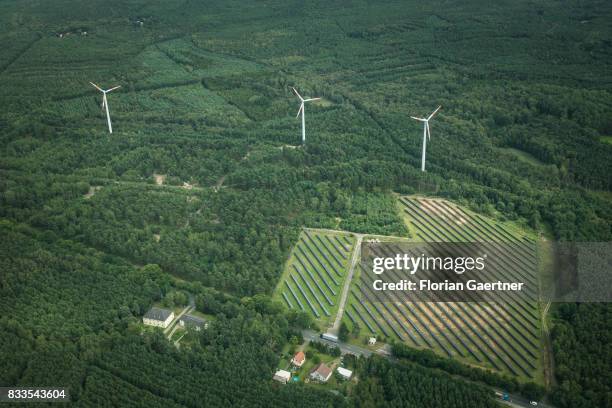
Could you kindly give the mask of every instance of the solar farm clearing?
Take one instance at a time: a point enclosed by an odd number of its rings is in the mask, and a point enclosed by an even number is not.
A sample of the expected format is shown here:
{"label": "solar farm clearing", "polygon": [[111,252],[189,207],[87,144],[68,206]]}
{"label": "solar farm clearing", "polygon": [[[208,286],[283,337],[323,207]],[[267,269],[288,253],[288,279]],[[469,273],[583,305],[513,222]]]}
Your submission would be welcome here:
{"label": "solar farm clearing", "polygon": [[[412,301],[402,292],[380,291],[378,302],[362,301],[365,297],[365,287],[372,284],[372,278],[360,268],[353,278],[343,320],[353,330],[357,323],[363,336],[374,335],[387,342],[399,340],[414,348],[428,348],[443,356],[457,359],[465,363],[491,369],[525,379],[539,380],[541,376],[541,334],[537,292],[527,292],[519,300],[507,298],[508,302],[444,301]],[[404,218],[416,240],[432,243],[439,242],[487,242],[502,253],[502,245],[511,248],[496,260],[493,271],[500,279],[521,279],[532,283],[532,287],[537,287],[537,257],[535,241],[528,236],[492,220],[464,209],[445,200],[414,197],[400,197],[400,204]],[[393,256],[394,250],[393,245],[388,245],[388,252],[379,256]],[[417,277],[407,277],[416,281]]]}
{"label": "solar farm clearing", "polygon": [[355,246],[356,240],[353,234],[335,234],[330,232],[308,229],[304,229],[300,235],[297,243],[294,247],[286,264],[284,272],[275,291],[275,297],[280,299],[288,308],[304,311],[312,315],[322,328],[333,322],[344,283],[348,273],[350,258]]}
{"label": "solar farm clearing", "polygon": [[[344,307],[340,308],[342,288],[350,271],[352,255],[359,237],[366,241],[372,236],[339,231],[304,229],[291,253],[274,295],[289,308],[304,311],[313,317],[322,331],[338,331],[334,324],[337,311],[342,310],[341,321],[348,327],[351,334],[349,341],[361,345],[372,336],[385,343],[400,341],[417,349],[429,349],[442,356],[452,358],[468,364],[505,373],[524,380],[542,381],[542,347],[539,302],[538,254],[535,238],[516,226],[499,222],[478,214],[445,200],[411,196],[398,197],[398,208],[410,231],[411,241],[432,243],[451,242],[472,242],[487,243],[489,249],[499,256],[492,262],[491,273],[498,279],[529,282],[529,289],[516,298],[504,294],[501,302],[485,302],[470,298],[461,302],[454,299],[411,299],[402,291],[376,291],[377,301],[365,301],[367,288],[372,286],[373,276],[365,272],[360,263],[356,263]],[[391,256],[401,251],[399,238],[375,236],[377,241],[390,242],[379,250],[379,256]],[[392,277],[399,280],[407,277],[391,270]],[[415,275],[407,279],[418,280]]]}
{"label": "solar farm clearing", "polygon": [[[436,243],[449,242],[465,243],[470,242],[486,243],[488,249],[495,255],[490,271],[496,279],[529,282],[529,289],[517,298],[504,297],[498,302],[484,302],[471,298],[454,301],[438,299],[411,299],[402,291],[376,291],[376,301],[364,301],[372,292],[365,293],[374,280],[372,274],[367,274],[359,262],[355,264],[344,305],[340,307],[342,290],[350,273],[351,262],[357,241],[374,239],[378,242],[390,242],[378,250],[378,256],[388,257],[400,252],[401,237],[388,237],[327,230],[304,229],[291,253],[275,292],[275,297],[291,309],[304,311],[313,317],[322,331],[337,333],[336,314],[342,309],[341,321],[350,329],[349,342],[361,345],[370,337],[375,336],[382,343],[401,342],[418,349],[429,349],[442,356],[456,359],[467,364],[504,373],[523,380],[543,381],[543,347],[539,301],[538,254],[535,237],[512,224],[498,222],[445,200],[412,196],[403,196],[398,198],[399,208],[410,232],[412,242]],[[391,270],[392,278],[418,280],[416,276],[401,276]]]}

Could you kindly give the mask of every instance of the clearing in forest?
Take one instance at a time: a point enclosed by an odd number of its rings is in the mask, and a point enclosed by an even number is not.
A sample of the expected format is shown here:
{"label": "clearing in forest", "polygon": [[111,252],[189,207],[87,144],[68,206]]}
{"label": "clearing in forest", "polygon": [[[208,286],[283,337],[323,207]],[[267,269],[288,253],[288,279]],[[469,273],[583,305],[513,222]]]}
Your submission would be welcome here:
{"label": "clearing in forest", "polygon": [[356,240],[355,235],[348,233],[338,233],[309,229],[304,229],[301,233],[297,243],[294,247],[287,262],[282,276],[275,291],[275,297],[283,302],[288,308],[300,310],[307,312],[324,328],[333,323],[338,307],[344,282],[348,274],[351,256],[355,246]]}
{"label": "clearing in forest", "polygon": [[[543,381],[541,319],[538,291],[530,289],[516,299],[500,302],[413,301],[403,292],[380,291],[378,302],[363,301],[366,287],[372,284],[372,275],[365,272],[358,261],[354,267],[346,300],[338,317],[349,329],[349,342],[362,345],[369,337],[375,337],[381,342],[401,341],[414,348],[431,350],[442,356],[453,358],[468,364],[512,375],[524,380]],[[501,255],[492,263],[491,272],[502,281],[529,281],[531,288],[538,288],[538,255],[535,237],[513,225],[498,222],[445,200],[420,197],[399,197],[399,208],[412,236],[412,242],[485,242]],[[292,251],[274,295],[289,308],[305,311],[314,317],[322,331],[327,331],[335,322],[345,281],[349,274],[358,236],[368,243],[372,236],[339,231],[304,229]],[[377,241],[389,241],[390,245],[381,250],[380,256],[392,256],[395,252],[394,245],[399,245],[400,237],[375,236]],[[407,277],[393,276],[399,280]]]}
{"label": "clearing in forest", "polygon": [[[378,291],[379,302],[362,301],[367,286],[372,284],[372,276],[358,266],[351,285],[351,293],[347,302],[343,319],[353,335],[351,340],[361,342],[372,335],[383,341],[401,341],[414,348],[430,349],[442,356],[455,358],[465,363],[509,374],[524,379],[542,381],[542,351],[539,294],[534,291],[526,291],[518,300],[509,298],[507,302],[492,302],[412,301],[405,292]],[[402,215],[416,241],[431,242],[486,242],[505,254],[497,258],[491,270],[500,280],[525,281],[532,283],[531,287],[538,287],[536,241],[521,230],[499,223],[444,200],[419,197],[399,197]],[[390,245],[382,248],[380,256],[393,256],[397,251]],[[406,278],[416,281],[417,276],[393,276],[398,280]],[[501,245],[512,250],[502,251]]]}

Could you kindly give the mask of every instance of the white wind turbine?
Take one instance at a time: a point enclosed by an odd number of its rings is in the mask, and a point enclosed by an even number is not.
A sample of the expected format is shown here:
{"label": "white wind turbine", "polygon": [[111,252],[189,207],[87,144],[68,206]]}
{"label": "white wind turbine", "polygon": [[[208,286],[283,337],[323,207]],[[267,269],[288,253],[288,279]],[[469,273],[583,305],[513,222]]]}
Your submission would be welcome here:
{"label": "white wind turbine", "polygon": [[305,99],[298,93],[296,89],[292,87],[292,88],[294,92],[298,97],[300,99],[301,103],[300,107],[296,116],[296,118],[300,116],[300,112],[302,115],[302,143],[305,144],[305,102],[319,100],[322,98],[313,98]]}
{"label": "white wind turbine", "polygon": [[97,85],[92,82],[89,83],[93,86],[103,94],[102,107],[105,111],[106,113],[109,132],[110,133],[112,133],[112,128],[110,116],[109,111],[107,98],[106,94],[112,91],[121,87],[122,86],[118,86],[108,89],[109,90],[104,90]]}
{"label": "white wind turbine", "polygon": [[423,173],[425,170],[426,148],[427,139],[430,139],[430,135],[429,121],[439,110],[443,106],[440,106],[426,118],[420,118],[411,116],[411,118],[424,123],[423,139],[422,158],[422,164],[421,169]]}

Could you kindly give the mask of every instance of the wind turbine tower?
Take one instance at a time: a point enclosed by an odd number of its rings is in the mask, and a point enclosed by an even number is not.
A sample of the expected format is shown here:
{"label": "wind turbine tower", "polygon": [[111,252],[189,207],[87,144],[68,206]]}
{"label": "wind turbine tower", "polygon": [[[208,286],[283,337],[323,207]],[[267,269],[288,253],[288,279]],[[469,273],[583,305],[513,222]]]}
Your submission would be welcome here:
{"label": "wind turbine tower", "polygon": [[97,85],[92,82],[90,82],[91,85],[101,92],[102,92],[103,96],[102,103],[102,108],[105,109],[107,120],[108,128],[110,133],[112,134],[112,126],[109,111],[107,97],[107,93],[111,92],[112,91],[121,87],[122,86],[118,86],[108,89],[109,90],[104,90]]}
{"label": "wind turbine tower", "polygon": [[318,97],[317,98],[313,98],[305,99],[298,93],[296,89],[292,87],[293,90],[297,97],[300,99],[301,103],[300,107],[296,116],[296,118],[300,116],[300,112],[302,116],[302,144],[305,144],[306,137],[305,134],[305,103],[312,101],[318,100],[322,99]]}
{"label": "wind turbine tower", "polygon": [[430,133],[429,120],[432,119],[435,114],[440,110],[442,106],[439,106],[436,110],[431,113],[427,118],[420,118],[411,116],[412,119],[422,122],[424,126],[423,131],[423,136],[422,159],[422,164],[421,168],[422,172],[425,172],[426,150],[426,145],[428,138],[430,141]]}

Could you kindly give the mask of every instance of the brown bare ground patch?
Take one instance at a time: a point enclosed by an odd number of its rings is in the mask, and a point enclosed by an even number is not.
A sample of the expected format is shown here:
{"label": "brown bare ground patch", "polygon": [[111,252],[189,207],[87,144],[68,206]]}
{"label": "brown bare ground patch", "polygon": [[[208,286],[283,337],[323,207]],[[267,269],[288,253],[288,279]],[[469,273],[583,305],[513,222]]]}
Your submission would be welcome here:
{"label": "brown bare ground patch", "polygon": [[101,186],[90,186],[89,190],[84,196],[85,199],[88,199],[94,196],[96,192],[100,190],[101,188]]}
{"label": "brown bare ground patch", "polygon": [[[446,205],[446,202],[439,200],[420,200],[422,206],[436,215],[440,217],[453,222],[459,225],[463,225],[469,222],[464,218],[449,205]],[[430,202],[434,201],[440,204],[443,208],[437,208]]]}
{"label": "brown bare ground patch", "polygon": [[457,309],[457,305],[453,302],[437,302],[439,308],[445,310],[446,312],[452,318],[445,317],[445,320],[449,325],[451,327],[465,328],[466,324],[458,317],[461,311]]}
{"label": "brown bare ground patch", "polygon": [[466,224],[469,222],[463,217],[462,217],[461,213],[455,210],[454,206],[445,202],[440,202],[443,206],[446,211],[456,217],[454,220],[456,223],[460,225]]}
{"label": "brown bare ground patch", "polygon": [[282,151],[283,150],[286,148],[289,149],[296,149],[300,147],[301,146],[293,145],[284,145],[277,148]]}
{"label": "brown bare ground patch", "polygon": [[[420,322],[416,319],[410,318],[410,321],[418,328],[419,328],[424,335],[427,335],[427,332],[426,327],[420,324]],[[398,317],[401,321],[406,321],[406,325],[411,329],[412,329],[411,324],[407,323],[408,319],[406,319],[403,315],[399,314]],[[408,308],[407,307],[406,303],[402,302],[392,302],[396,304],[400,309],[404,308]],[[405,314],[409,316],[410,316],[410,313],[406,312]],[[415,310],[413,312],[416,314]]]}
{"label": "brown bare ground patch", "polygon": [[158,174],[154,173],[153,176],[155,180],[156,185],[163,185],[167,176],[166,175]]}
{"label": "brown bare ground patch", "polygon": [[440,217],[441,217],[440,213],[442,212],[437,208],[431,205],[428,201],[429,200],[425,200],[421,199],[423,200],[415,200],[420,204],[420,208],[427,214],[431,216]]}

